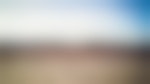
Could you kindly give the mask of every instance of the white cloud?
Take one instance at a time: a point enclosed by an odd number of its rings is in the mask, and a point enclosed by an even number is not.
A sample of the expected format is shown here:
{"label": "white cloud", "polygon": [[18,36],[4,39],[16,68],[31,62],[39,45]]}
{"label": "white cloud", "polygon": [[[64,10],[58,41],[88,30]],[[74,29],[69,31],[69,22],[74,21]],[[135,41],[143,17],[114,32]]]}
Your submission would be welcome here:
{"label": "white cloud", "polygon": [[0,26],[2,31],[1,36],[2,36],[15,39],[21,39],[25,40],[34,38],[37,39],[50,39],[55,38],[62,39],[68,42],[78,42],[82,41],[87,38],[94,38],[102,40],[113,41],[117,41],[121,40],[125,41],[129,41],[133,40],[134,41],[137,36],[135,31],[134,29],[135,25],[132,19],[124,14],[114,10],[109,10],[105,9],[97,10],[84,9],[84,10],[78,8],[73,10],[69,9],[65,10],[66,9],[42,9],[38,9],[34,8],[32,9],[26,8],[24,9],[10,10],[6,13],[7,12],[2,13],[0,16],[2,19],[0,21],[1,22]]}

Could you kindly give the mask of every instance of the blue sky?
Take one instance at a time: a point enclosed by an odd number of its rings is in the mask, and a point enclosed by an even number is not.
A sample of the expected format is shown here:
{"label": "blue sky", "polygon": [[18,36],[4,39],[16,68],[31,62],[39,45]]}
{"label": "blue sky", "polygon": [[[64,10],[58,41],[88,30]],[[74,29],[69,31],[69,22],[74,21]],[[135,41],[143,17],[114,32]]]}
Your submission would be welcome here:
{"label": "blue sky", "polygon": [[[136,39],[142,35],[144,36],[145,32],[148,27],[146,26],[147,12],[148,8],[146,0],[12,0],[4,1],[0,0],[2,1],[0,18],[1,17],[2,18],[0,21],[2,30],[5,31],[3,35],[9,37],[28,38],[33,36],[37,37],[46,38],[51,36],[55,37],[59,37],[58,33],[60,36],[64,36],[63,38],[67,39],[74,38],[73,40],[83,36],[83,37],[90,33],[91,37],[95,33],[95,38],[104,39],[112,39],[117,40],[122,39],[124,42],[124,39],[132,40]],[[51,35],[48,33],[53,33],[56,32],[55,34]],[[67,33],[70,32],[72,33]]]}

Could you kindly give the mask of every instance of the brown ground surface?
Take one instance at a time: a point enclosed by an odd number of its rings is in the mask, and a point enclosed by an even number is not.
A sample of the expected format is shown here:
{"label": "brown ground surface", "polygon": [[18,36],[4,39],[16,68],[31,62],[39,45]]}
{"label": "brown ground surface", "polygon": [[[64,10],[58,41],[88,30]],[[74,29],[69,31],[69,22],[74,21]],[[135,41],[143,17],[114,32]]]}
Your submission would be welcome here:
{"label": "brown ground surface", "polygon": [[126,54],[124,53],[120,54],[106,53],[108,54],[103,53],[99,53],[93,52],[95,53],[85,52],[70,52],[69,50],[69,53],[65,53],[59,52],[55,53],[43,52],[18,52],[14,54],[15,58],[8,62],[6,69],[7,69],[7,81],[6,79],[7,84],[135,84],[136,79],[138,72],[138,63],[136,59],[130,54]]}

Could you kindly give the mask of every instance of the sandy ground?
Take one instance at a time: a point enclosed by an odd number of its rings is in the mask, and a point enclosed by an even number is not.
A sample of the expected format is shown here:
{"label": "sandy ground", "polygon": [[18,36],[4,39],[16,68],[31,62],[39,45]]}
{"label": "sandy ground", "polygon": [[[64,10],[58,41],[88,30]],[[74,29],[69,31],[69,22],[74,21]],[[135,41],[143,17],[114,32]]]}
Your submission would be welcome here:
{"label": "sandy ground", "polygon": [[60,53],[56,54],[41,54],[21,53],[17,53],[16,56],[18,56],[8,63],[6,69],[7,74],[7,78],[6,80],[7,84],[135,84],[136,79],[138,72],[138,63],[135,58],[133,58],[124,54],[120,57],[121,56],[104,56],[104,54],[85,54],[87,53],[79,54],[64,54]]}

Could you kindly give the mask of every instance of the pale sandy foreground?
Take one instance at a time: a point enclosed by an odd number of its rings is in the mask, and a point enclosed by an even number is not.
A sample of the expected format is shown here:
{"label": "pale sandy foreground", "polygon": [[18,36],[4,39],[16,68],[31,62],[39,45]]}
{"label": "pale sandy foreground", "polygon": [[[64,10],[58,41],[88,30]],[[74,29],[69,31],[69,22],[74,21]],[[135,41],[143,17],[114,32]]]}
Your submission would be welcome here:
{"label": "pale sandy foreground", "polygon": [[[7,70],[7,84],[135,84],[138,71],[138,63],[135,59],[134,57],[127,56],[123,54],[125,56],[118,57],[111,55],[113,56],[108,56],[97,54],[88,54],[84,53],[78,54],[64,54],[60,53],[54,54],[39,54],[21,53],[17,53],[18,57],[14,59],[8,64]],[[32,56],[36,54],[36,57]]]}

